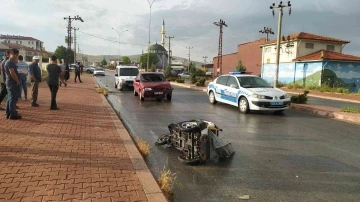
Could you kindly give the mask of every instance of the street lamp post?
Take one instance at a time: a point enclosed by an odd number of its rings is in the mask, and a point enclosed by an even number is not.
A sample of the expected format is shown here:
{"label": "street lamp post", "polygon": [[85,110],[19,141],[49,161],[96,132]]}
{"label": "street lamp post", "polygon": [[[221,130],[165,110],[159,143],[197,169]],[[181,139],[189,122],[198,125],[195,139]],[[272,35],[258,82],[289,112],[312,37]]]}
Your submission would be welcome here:
{"label": "street lamp post", "polygon": [[125,30],[120,32],[114,28],[111,28],[117,32],[119,39],[118,51],[119,59],[118,60],[120,64],[120,37],[123,32],[127,32],[129,30]]}
{"label": "street lamp post", "polygon": [[149,26],[148,46],[147,61],[147,67],[146,71],[148,71],[149,67],[149,55],[150,51],[149,53],[150,45],[150,39],[151,23],[151,12],[152,6],[155,0],[152,0],[152,3],[151,0],[147,0],[149,4],[150,11]]}

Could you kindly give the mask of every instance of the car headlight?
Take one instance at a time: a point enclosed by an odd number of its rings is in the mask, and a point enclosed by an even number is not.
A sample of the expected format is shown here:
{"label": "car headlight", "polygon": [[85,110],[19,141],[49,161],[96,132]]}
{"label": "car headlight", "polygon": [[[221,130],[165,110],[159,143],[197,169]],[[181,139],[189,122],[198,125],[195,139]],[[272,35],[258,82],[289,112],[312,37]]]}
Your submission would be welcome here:
{"label": "car headlight", "polygon": [[146,88],[143,90],[148,91],[152,91],[152,88]]}
{"label": "car headlight", "polygon": [[285,94],[284,97],[286,98],[290,98],[291,96],[287,94]]}
{"label": "car headlight", "polygon": [[252,94],[251,96],[255,98],[264,99],[265,99],[265,96],[264,95]]}

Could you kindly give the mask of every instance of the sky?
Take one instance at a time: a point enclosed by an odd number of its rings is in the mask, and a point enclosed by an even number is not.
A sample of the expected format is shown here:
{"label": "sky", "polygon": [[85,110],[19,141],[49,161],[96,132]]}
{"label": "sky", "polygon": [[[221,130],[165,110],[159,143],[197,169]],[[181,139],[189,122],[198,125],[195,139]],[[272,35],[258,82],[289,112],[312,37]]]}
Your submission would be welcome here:
{"label": "sky", "polygon": [[[148,42],[150,12],[148,0],[2,0],[0,16],[0,34],[6,34],[28,36],[42,40],[47,51],[54,51],[58,45],[65,45],[65,38],[67,31],[67,22],[64,17],[79,15],[85,22],[73,21],[71,25],[80,29],[77,33],[77,40],[80,46],[80,51],[86,54],[97,55],[104,54],[109,55],[128,55],[141,54],[142,50],[146,51]],[[151,37],[151,44],[161,43],[161,23],[165,19],[166,35],[175,37],[171,40],[173,55],[188,58],[189,47],[193,47],[190,51],[191,60],[204,61],[204,56],[208,57],[207,62],[211,61],[217,55],[218,47],[219,28],[212,23],[223,19],[228,26],[223,29],[223,54],[237,52],[237,45],[264,37],[259,31],[265,27],[270,27],[276,34],[269,37],[274,40],[277,33],[278,11],[276,9],[274,18],[270,9],[272,3],[279,4],[279,0],[155,0],[152,5],[150,33]],[[288,15],[288,8],[284,8],[282,35],[287,35],[300,31],[352,41],[343,49],[346,54],[360,55],[360,15],[358,11],[360,0],[292,0],[292,14]],[[121,32],[119,45],[119,37],[115,29]],[[114,40],[112,42],[106,41],[102,39]],[[166,50],[168,45],[166,40]]]}

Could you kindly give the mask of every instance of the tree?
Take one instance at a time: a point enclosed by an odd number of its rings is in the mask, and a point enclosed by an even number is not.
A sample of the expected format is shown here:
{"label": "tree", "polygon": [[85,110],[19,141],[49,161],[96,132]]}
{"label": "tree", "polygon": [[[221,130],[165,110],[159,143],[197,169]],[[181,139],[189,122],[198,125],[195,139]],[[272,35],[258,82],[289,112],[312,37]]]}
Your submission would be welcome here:
{"label": "tree", "polygon": [[105,60],[105,56],[101,62],[102,67],[103,66],[107,65],[107,61]]}
{"label": "tree", "polygon": [[130,64],[131,62],[130,58],[127,56],[123,56],[121,59],[124,65],[125,64]]}
{"label": "tree", "polygon": [[151,69],[147,71],[151,72],[155,72],[156,70],[156,66],[155,65],[151,65],[153,66],[150,68]]}
{"label": "tree", "polygon": [[197,80],[196,79],[196,75],[197,69],[194,63],[192,61],[189,66],[190,76],[189,78],[192,84],[195,84]]}
{"label": "tree", "polygon": [[[159,61],[159,60],[156,54],[154,53],[150,53],[149,58],[149,65],[150,67],[157,64]],[[141,54],[140,59],[141,67],[144,69],[146,69],[147,65],[147,53],[146,53],[142,55]]]}
{"label": "tree", "polygon": [[[55,50],[54,54],[60,61],[60,59],[64,59],[65,63],[67,60],[67,56],[68,52],[66,47],[62,46],[57,46],[56,50]],[[72,63],[74,60],[74,51],[72,50],[70,50],[70,61],[68,62]]]}
{"label": "tree", "polygon": [[171,76],[172,70],[171,66],[167,66],[169,67],[166,67],[164,71],[164,75],[166,78],[170,76]]}
{"label": "tree", "polygon": [[245,71],[248,69],[243,65],[241,60],[239,60],[237,65],[236,68],[238,71]]}

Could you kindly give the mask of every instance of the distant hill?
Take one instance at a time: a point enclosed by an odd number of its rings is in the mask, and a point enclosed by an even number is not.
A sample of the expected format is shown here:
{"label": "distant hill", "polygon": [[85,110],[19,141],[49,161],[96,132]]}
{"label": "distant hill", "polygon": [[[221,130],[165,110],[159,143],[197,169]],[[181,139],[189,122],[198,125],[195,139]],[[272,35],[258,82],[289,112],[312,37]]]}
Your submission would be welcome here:
{"label": "distant hill", "polygon": [[[119,56],[117,55],[89,55],[83,54],[83,56],[87,57],[90,63],[99,62],[105,57],[106,60],[109,61],[113,61],[117,60]],[[139,61],[140,59],[141,54],[137,54],[139,55],[128,55],[129,59],[133,61]],[[180,57],[174,56],[172,57],[176,60],[184,61],[184,64],[187,65],[188,63],[188,59]],[[202,63],[203,65],[204,63],[196,61],[191,61],[195,63],[197,68],[201,67]],[[81,58],[81,55],[79,54],[78,53],[77,58]]]}

